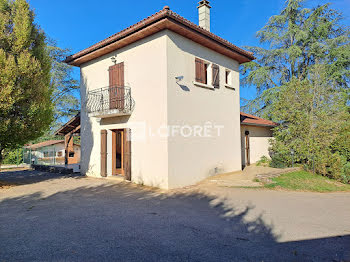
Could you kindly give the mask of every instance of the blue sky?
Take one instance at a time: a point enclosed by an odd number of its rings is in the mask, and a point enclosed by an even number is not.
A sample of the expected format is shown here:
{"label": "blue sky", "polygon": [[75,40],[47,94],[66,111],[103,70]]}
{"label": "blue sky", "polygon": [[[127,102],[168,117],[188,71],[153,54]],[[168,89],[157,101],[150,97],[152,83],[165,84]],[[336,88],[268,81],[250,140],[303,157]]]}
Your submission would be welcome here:
{"label": "blue sky", "polygon": [[[131,1],[113,0],[59,0],[54,1],[42,0],[29,0],[31,7],[35,10],[36,16],[36,21],[49,36],[57,41],[58,45],[63,48],[70,48],[73,53],[81,50],[145,18],[162,9],[164,5],[169,5],[172,10],[193,22],[198,23],[197,5],[199,0],[135,0]],[[239,46],[252,45],[258,45],[258,41],[255,37],[255,33],[264,26],[271,16],[279,13],[284,4],[284,0],[211,0],[211,31],[216,34]],[[332,0],[333,8],[342,11],[346,19],[345,23],[350,25],[350,0]],[[242,88],[241,92],[241,96],[247,99],[253,98],[256,94],[254,88]],[[312,6],[325,3],[330,1],[318,0],[309,0],[307,4]],[[80,76],[77,69],[75,74],[77,78]]]}

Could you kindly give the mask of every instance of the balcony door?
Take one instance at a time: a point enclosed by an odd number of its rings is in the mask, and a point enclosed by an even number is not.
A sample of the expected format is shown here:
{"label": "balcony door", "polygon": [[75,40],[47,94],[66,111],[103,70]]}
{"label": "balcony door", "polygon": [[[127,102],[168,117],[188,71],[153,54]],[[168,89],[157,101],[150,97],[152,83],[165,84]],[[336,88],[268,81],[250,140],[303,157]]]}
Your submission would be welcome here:
{"label": "balcony door", "polygon": [[109,70],[109,108],[112,109],[118,109],[123,110],[124,108],[124,64],[123,62],[118,64],[117,64],[110,67]]}

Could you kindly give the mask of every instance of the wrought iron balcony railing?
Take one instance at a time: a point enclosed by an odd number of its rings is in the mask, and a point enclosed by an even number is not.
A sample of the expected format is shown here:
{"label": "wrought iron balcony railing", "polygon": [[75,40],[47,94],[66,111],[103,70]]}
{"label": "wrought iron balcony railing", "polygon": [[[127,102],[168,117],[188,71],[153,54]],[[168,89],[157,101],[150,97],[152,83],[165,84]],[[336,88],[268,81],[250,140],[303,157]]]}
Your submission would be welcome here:
{"label": "wrought iron balcony railing", "polygon": [[87,98],[87,103],[86,105],[88,113],[101,113],[105,114],[112,113],[127,114],[131,113],[134,107],[134,101],[131,95],[131,87],[109,86],[110,87],[105,87],[88,91]]}

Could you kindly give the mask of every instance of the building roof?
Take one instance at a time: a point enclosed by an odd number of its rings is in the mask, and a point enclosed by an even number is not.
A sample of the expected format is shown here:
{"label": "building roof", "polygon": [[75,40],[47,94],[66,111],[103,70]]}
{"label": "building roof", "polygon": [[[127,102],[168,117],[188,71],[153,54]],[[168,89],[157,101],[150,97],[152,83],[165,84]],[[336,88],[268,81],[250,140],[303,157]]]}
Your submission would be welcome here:
{"label": "building roof", "polygon": [[189,39],[215,51],[232,58],[236,60],[240,63],[248,62],[254,59],[253,53],[244,50],[203,28],[193,23],[174,12],[166,5],[162,10],[131,26],[85,49],[77,53],[66,58],[65,62],[71,65],[79,66],[84,63],[123,47],[161,31],[167,29],[175,32]]}
{"label": "building roof", "polygon": [[241,125],[248,125],[257,126],[274,127],[278,125],[278,124],[272,121],[261,118],[253,115],[242,112],[240,114]]}
{"label": "building roof", "polygon": [[59,135],[63,136],[72,132],[75,134],[79,133],[80,135],[80,114],[79,112],[76,116],[71,119],[65,124],[61,127],[55,132],[55,135]]}
{"label": "building roof", "polygon": [[26,148],[31,149],[36,149],[44,147],[51,146],[57,144],[63,143],[64,145],[64,140],[49,140],[47,141],[42,142],[35,144],[26,146]]}

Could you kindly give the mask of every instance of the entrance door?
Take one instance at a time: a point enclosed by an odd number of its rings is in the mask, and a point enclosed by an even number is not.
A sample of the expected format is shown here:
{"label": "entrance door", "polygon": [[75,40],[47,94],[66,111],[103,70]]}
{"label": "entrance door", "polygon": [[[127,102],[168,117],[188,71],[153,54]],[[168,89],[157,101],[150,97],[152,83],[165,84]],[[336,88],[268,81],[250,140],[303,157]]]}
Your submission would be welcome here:
{"label": "entrance door", "polygon": [[114,65],[109,68],[109,101],[110,109],[118,109],[123,110],[124,108],[124,64],[123,62],[118,64]]}
{"label": "entrance door", "polygon": [[124,175],[124,130],[114,130],[112,134],[112,174],[115,175]]}

